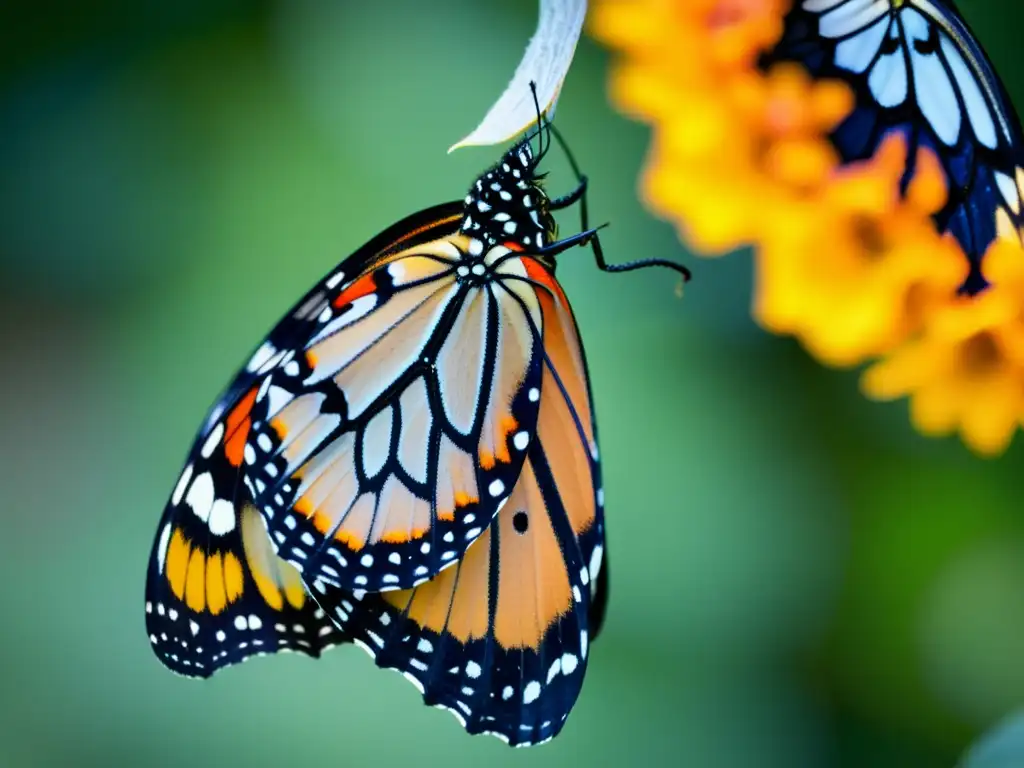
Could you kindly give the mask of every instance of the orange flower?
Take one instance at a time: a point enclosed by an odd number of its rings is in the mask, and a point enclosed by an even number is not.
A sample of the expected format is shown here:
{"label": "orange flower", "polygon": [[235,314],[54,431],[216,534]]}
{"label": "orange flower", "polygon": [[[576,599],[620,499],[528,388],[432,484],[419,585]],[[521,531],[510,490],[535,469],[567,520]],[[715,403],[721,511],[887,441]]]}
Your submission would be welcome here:
{"label": "orange flower", "polygon": [[866,371],[862,381],[865,393],[880,400],[911,396],[911,418],[916,428],[928,435],[944,435],[958,429],[965,443],[981,454],[998,454],[1004,450],[1024,416],[1024,256],[1018,243],[998,240],[985,256],[986,272],[996,287],[975,298],[949,296],[943,305],[929,313],[922,334]]}
{"label": "orange flower", "polygon": [[759,244],[754,314],[769,331],[796,334],[813,354],[831,365],[852,365],[891,349],[916,332],[930,308],[955,293],[967,273],[964,258],[953,240],[938,236],[929,218],[946,200],[944,177],[936,157],[930,151],[918,151],[917,173],[904,200],[898,193],[898,183],[904,169],[906,152],[902,138],[894,137],[884,142],[873,159],[838,170],[827,183],[801,201],[778,207]]}
{"label": "orange flower", "polygon": [[[926,435],[959,430],[969,447],[986,454],[1001,451],[1024,418],[1024,286],[1024,254],[1017,242],[997,244],[985,257],[985,275],[995,285],[976,300],[956,296],[967,272],[967,260],[955,239],[938,234],[932,217],[948,199],[944,172],[932,150],[919,149],[906,195],[899,194],[907,158],[903,138],[889,137],[866,162],[842,166],[828,136],[854,108],[854,95],[845,83],[816,80],[797,64],[779,64],[765,72],[757,63],[779,40],[790,0],[597,0],[590,32],[621,53],[609,79],[613,102],[624,112],[653,126],[652,144],[640,188],[648,208],[673,223],[690,248],[709,256],[752,244],[757,278],[753,314],[768,331],[796,336],[811,353],[829,365],[851,365],[879,359],[863,378],[864,391],[875,398],[911,397],[913,422]],[[998,221],[1001,232],[1013,229],[1008,221]]]}

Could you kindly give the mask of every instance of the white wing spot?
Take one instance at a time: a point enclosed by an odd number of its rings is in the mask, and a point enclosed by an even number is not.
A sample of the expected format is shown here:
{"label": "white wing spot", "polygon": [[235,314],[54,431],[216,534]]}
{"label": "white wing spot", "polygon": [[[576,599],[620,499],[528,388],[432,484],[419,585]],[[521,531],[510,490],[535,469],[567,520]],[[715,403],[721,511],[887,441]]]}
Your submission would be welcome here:
{"label": "white wing spot", "polygon": [[541,686],[539,682],[535,681],[530,681],[525,687],[523,693],[523,700],[524,704],[529,704],[536,700],[539,696],[541,691]]}
{"label": "white wing spot", "polygon": [[596,580],[600,571],[603,554],[603,547],[599,545],[594,548],[594,549],[591,555],[589,567],[589,572],[591,580]]}
{"label": "white wing spot", "polygon": [[203,458],[210,458],[223,436],[224,432],[223,422],[218,422],[205,440],[201,450],[201,454]]}
{"label": "white wing spot", "polygon": [[212,475],[207,472],[198,476],[193,483],[186,496],[186,501],[192,509],[195,515],[205,523],[208,523],[214,500],[214,486]]}
{"label": "white wing spot", "polygon": [[482,670],[478,663],[473,661],[469,661],[466,665],[466,675],[471,678],[475,679],[479,677],[482,671]]}
{"label": "white wing spot", "polygon": [[488,492],[492,497],[496,497],[502,494],[505,489],[505,484],[499,479],[492,481],[488,487]]}
{"label": "white wing spot", "polygon": [[247,366],[248,372],[254,372],[260,369],[266,362],[270,360],[276,351],[275,347],[267,340],[258,348],[251,358]]}
{"label": "white wing spot", "polygon": [[180,503],[181,499],[188,484],[192,477],[193,467],[190,462],[184,469],[174,489],[172,496],[172,503],[175,507]]}
{"label": "white wing spot", "polygon": [[158,572],[162,574],[164,572],[164,568],[171,530],[171,524],[167,523],[161,532],[157,550],[158,568]]}
{"label": "white wing spot", "polygon": [[513,441],[514,446],[516,449],[521,451],[526,449],[529,443],[529,434],[525,431],[520,431],[514,436]]}
{"label": "white wing spot", "polygon": [[561,658],[562,673],[567,676],[572,674],[578,666],[578,660],[576,656],[572,654],[566,653]]}
{"label": "white wing spot", "polygon": [[232,503],[223,499],[216,499],[213,504],[209,518],[208,525],[211,532],[217,536],[223,536],[234,530],[235,526],[235,511]]}

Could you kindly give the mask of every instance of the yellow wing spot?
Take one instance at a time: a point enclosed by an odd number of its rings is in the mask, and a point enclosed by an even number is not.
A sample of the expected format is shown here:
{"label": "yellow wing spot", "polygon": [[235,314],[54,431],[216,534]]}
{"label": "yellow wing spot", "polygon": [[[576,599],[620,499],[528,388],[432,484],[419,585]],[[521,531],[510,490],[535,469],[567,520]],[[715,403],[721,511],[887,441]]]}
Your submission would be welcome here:
{"label": "yellow wing spot", "polygon": [[995,222],[997,234],[1001,239],[1012,240],[1019,240],[1019,235],[1017,229],[1013,224],[1010,215],[1005,208],[999,206],[996,210]]}
{"label": "yellow wing spot", "polygon": [[479,453],[479,463],[484,470],[489,470],[493,468],[496,462],[494,454],[486,449],[481,449]]}
{"label": "yellow wing spot", "polygon": [[237,599],[243,593],[243,573],[240,561],[231,551],[224,554],[224,561],[223,566],[227,600],[230,603]]}
{"label": "yellow wing spot", "polygon": [[306,351],[306,360],[308,365],[311,370],[315,370],[318,360],[316,354],[311,350]]}
{"label": "yellow wing spot", "polygon": [[166,561],[166,577],[174,594],[179,600],[184,598],[187,570],[190,552],[190,546],[180,529],[175,529],[168,549]]}
{"label": "yellow wing spot", "polygon": [[223,566],[223,558],[218,552],[208,558],[206,572],[206,586],[207,608],[211,614],[218,615],[227,605],[227,596],[225,590]]}
{"label": "yellow wing spot", "polygon": [[296,609],[301,609],[306,599],[306,593],[302,585],[301,578],[297,570],[290,564],[282,560],[278,560],[278,564],[279,570],[283,584],[283,589],[285,597],[290,605]]}
{"label": "yellow wing spot", "polygon": [[206,559],[204,553],[197,547],[192,552],[188,565],[186,585],[186,602],[190,609],[198,613],[204,612],[206,605],[206,588],[205,565]]}
{"label": "yellow wing spot", "polygon": [[275,610],[280,611],[284,606],[284,600],[275,580],[271,575],[267,573],[255,563],[250,560],[251,572],[254,581],[261,596],[266,604]]}

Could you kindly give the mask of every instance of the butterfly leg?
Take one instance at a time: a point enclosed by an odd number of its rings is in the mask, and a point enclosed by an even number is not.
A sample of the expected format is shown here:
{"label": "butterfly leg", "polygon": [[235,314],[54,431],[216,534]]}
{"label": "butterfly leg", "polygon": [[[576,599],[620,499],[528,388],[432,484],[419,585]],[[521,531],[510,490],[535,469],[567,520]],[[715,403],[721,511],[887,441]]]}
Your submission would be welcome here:
{"label": "butterfly leg", "polygon": [[580,176],[578,186],[566,195],[551,200],[549,206],[551,210],[560,210],[568,207],[580,201],[582,225],[580,229],[587,230],[587,211],[586,196],[588,180],[586,176]]}
{"label": "butterfly leg", "polygon": [[567,194],[550,202],[551,210],[560,210],[579,201],[582,232],[576,235],[551,244],[545,251],[551,250],[553,255],[575,245],[585,245],[589,243],[592,249],[597,267],[603,272],[624,272],[651,266],[661,266],[669,268],[682,274],[684,280],[689,280],[691,275],[687,268],[675,262],[664,259],[646,259],[619,265],[607,264],[597,232],[604,226],[593,229],[589,229],[589,216],[587,202],[587,178],[581,171],[563,136],[552,123],[548,123],[548,129],[562,149],[578,182],[577,187]]}

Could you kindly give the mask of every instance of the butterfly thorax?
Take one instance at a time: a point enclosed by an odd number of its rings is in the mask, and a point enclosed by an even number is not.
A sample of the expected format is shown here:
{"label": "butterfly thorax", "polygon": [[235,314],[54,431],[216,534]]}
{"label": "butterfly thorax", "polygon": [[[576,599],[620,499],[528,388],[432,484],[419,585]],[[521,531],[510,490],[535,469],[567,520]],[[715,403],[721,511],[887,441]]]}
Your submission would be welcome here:
{"label": "butterfly thorax", "polygon": [[460,233],[481,240],[485,250],[499,244],[507,245],[514,250],[536,251],[554,241],[557,235],[557,228],[549,209],[550,200],[541,186],[539,177],[535,173],[534,153],[527,140],[512,147],[500,161],[476,180],[465,198]]}

